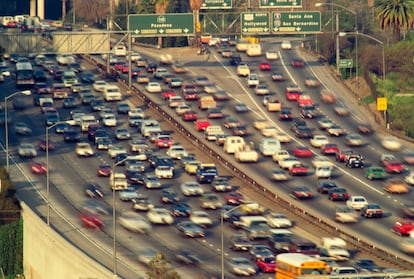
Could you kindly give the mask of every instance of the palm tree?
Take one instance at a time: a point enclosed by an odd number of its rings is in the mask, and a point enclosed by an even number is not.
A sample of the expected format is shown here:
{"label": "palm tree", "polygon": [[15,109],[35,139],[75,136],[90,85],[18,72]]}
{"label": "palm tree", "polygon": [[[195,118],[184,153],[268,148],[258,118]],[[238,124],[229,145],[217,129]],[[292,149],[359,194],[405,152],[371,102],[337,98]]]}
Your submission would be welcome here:
{"label": "palm tree", "polygon": [[199,30],[198,29],[200,25],[199,15],[199,11],[203,2],[203,0],[189,0],[190,4],[190,7],[193,13],[195,20],[195,29],[194,27],[195,35],[195,41],[199,42],[198,41]]}
{"label": "palm tree", "polygon": [[[155,6],[155,13],[158,14],[165,14],[168,6],[170,2],[170,0],[152,0],[151,3],[153,3]],[[160,35],[158,38],[158,47],[162,48],[162,38]]]}
{"label": "palm tree", "polygon": [[405,31],[413,27],[414,19],[414,2],[410,0],[380,0],[375,2],[375,7],[377,15],[377,20],[380,28],[384,31],[388,29],[392,30],[393,36],[393,41],[397,43],[400,39],[401,31]]}

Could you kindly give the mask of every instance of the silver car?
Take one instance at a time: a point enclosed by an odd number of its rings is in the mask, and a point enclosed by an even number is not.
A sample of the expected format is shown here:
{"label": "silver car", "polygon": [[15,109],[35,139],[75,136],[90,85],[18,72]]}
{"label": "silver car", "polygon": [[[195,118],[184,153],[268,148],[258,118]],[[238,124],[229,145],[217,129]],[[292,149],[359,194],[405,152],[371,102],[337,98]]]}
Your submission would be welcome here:
{"label": "silver car", "polygon": [[251,276],[256,274],[256,269],[248,259],[240,257],[235,257],[230,260],[230,268],[232,272],[233,273],[237,275],[247,276]]}
{"label": "silver car", "polygon": [[19,122],[15,124],[15,130],[16,134],[21,135],[27,136],[32,134],[32,131],[26,123],[22,122]]}

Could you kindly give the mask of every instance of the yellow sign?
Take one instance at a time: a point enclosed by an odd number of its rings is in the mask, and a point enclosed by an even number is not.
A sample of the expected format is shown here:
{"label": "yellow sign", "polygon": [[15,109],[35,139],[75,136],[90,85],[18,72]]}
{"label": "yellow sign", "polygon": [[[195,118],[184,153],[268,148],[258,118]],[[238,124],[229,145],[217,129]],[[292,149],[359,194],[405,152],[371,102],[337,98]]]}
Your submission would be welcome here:
{"label": "yellow sign", "polygon": [[198,22],[196,22],[196,32],[201,32],[201,24],[198,20]]}
{"label": "yellow sign", "polygon": [[377,110],[380,111],[386,111],[387,109],[387,98],[383,97],[379,97],[381,98],[377,98]]}

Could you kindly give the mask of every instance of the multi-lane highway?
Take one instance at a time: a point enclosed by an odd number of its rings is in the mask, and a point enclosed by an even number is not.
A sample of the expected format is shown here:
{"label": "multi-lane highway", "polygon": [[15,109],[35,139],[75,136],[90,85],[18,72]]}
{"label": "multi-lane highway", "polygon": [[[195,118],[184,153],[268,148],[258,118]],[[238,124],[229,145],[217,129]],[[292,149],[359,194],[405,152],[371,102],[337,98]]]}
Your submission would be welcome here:
{"label": "multi-lane highway", "polygon": [[[279,121],[277,114],[267,112],[262,105],[262,98],[255,95],[252,89],[246,88],[245,79],[237,77],[234,67],[213,50],[209,62],[204,62],[201,56],[172,53],[178,59],[182,61],[191,72],[183,76],[184,81],[191,82],[193,75],[201,74],[206,76],[236,99],[222,102],[224,114],[237,116],[242,123],[248,124],[248,129],[251,134],[247,139],[257,145],[262,137],[251,125],[254,119],[260,117],[269,119],[282,130],[289,132],[291,123]],[[412,199],[412,194],[397,196],[384,193],[382,180],[371,182],[364,177],[364,169],[347,169],[341,164],[336,164],[334,181],[339,185],[347,188],[351,195],[364,195],[369,202],[381,204],[387,215],[381,219],[368,220],[362,219],[359,223],[351,225],[337,225],[341,230],[356,231],[365,239],[388,250],[393,250],[398,256],[406,257],[395,249],[400,237],[391,233],[390,229],[400,212],[400,207],[403,202]],[[318,104],[322,113],[350,132],[356,131],[356,123],[366,119],[354,101],[348,99],[349,93],[345,92],[343,87],[328,75],[323,67],[315,62],[312,57],[305,57],[309,66],[302,69],[293,69],[289,63],[294,56],[304,55],[293,51],[279,51],[281,59],[271,62],[272,67],[282,71],[288,79],[282,83],[275,83],[270,80],[270,72],[260,72],[258,64],[264,57],[252,59],[242,55],[243,61],[248,61],[250,68],[259,73],[260,80],[265,81],[273,93],[278,95],[284,106],[292,107],[295,116],[299,116],[298,104],[289,102],[285,99],[284,91],[287,84],[295,83],[304,88],[305,76],[314,75],[322,81],[323,85],[335,91],[341,102],[345,103],[351,111],[351,117],[339,117],[334,113],[332,105],[323,104],[319,98],[319,89],[305,89]],[[50,152],[50,172],[52,185],[75,207],[84,202],[83,184],[90,182],[97,182],[103,186],[107,193],[106,202],[112,205],[112,200],[107,178],[96,178],[96,168],[103,163],[112,164],[112,161],[104,151],[100,151],[92,158],[76,158],[73,144],[63,143],[61,135],[51,135],[50,139],[55,143],[57,150]],[[119,256],[128,259],[118,265],[119,274],[125,278],[144,274],[144,267],[138,264],[137,257],[146,247],[153,247],[165,253],[172,261],[178,272],[188,276],[192,269],[178,264],[174,261],[174,256],[178,251],[189,248],[188,242],[174,228],[157,226],[149,236],[136,235],[119,228],[117,232]],[[240,169],[246,172],[259,183],[287,199],[291,199],[288,195],[291,188],[298,185],[306,185],[315,190],[319,182],[312,173],[305,177],[291,179],[285,183],[272,183],[269,178],[272,170],[279,167],[269,158],[262,157],[257,164],[240,165]],[[220,258],[220,229],[218,225],[219,212],[208,211],[217,225],[208,230],[206,238],[192,241],[191,249],[199,255],[203,262],[201,269],[211,275],[217,275]],[[107,242],[104,254],[98,250],[92,255],[112,269],[111,250],[112,224],[110,216],[105,217],[106,228],[104,232],[84,230],[75,213],[71,222],[97,242]],[[313,200],[304,202],[292,201],[327,221],[333,220],[334,209],[338,202],[329,201],[326,196],[318,195]],[[30,107],[22,114],[16,113],[14,121],[21,120],[34,127],[34,135],[29,140],[38,139],[44,134],[43,119],[38,107]],[[381,133],[366,137],[368,145],[357,150],[364,155],[369,164],[377,165],[380,153],[390,153],[380,146]],[[186,138],[174,133],[174,139],[185,146],[189,152],[196,154],[200,161],[212,161],[194,147],[185,142]],[[195,179],[179,170],[178,177],[172,181],[163,181],[163,187],[177,188],[182,182]],[[172,115],[176,115],[158,95],[152,93],[149,97]],[[159,204],[160,194],[158,190],[148,191],[140,187],[139,191],[149,196],[154,203]],[[242,102],[248,105],[251,111],[243,114],[236,114],[234,108],[236,102]],[[226,242],[226,258],[236,255],[227,248],[227,241],[234,230],[226,225],[224,231]],[[130,209],[132,204],[119,202],[117,198],[117,215]],[[17,142],[26,140],[13,134],[11,136],[12,154],[15,155]],[[292,136],[293,142],[285,147],[288,151],[297,144],[309,145],[308,140],[299,140]],[[211,144],[213,149],[231,162],[236,163],[233,157],[223,153],[221,147]],[[142,102],[130,95],[124,97],[131,105],[142,106]],[[69,119],[69,110],[63,110],[58,100],[57,105],[62,119]],[[326,134],[318,129],[316,120],[307,120],[309,126],[315,127],[315,133]],[[140,50],[154,60],[159,55],[156,51]],[[198,198],[189,198],[189,202],[193,209],[199,208]],[[341,147],[345,147],[343,138],[331,138]],[[190,131],[196,133],[192,123],[181,123]],[[279,49],[279,44],[263,43],[264,47]],[[304,230],[294,229],[295,233],[304,235],[311,238]],[[120,116],[118,120],[125,127],[127,118]],[[159,116],[146,110],[149,116],[162,120]],[[236,185],[243,187],[243,181],[234,180]],[[226,278],[231,278],[228,269],[226,260]],[[30,175],[34,181],[45,179]],[[223,124],[222,120],[212,120],[212,123]],[[310,159],[304,159],[305,164],[311,166]],[[197,111],[197,103],[192,103],[192,108]],[[162,124],[165,130],[172,130],[166,125]],[[135,85],[141,90],[145,90],[143,86]],[[199,116],[206,115],[206,112],[199,112]],[[262,275],[258,278],[266,278],[270,275]],[[126,146],[127,142],[115,143]],[[208,192],[209,186],[202,185]],[[27,165],[23,164],[24,169],[28,170]],[[316,148],[314,153],[321,153]],[[396,154],[401,159],[401,152]],[[52,214],[52,224],[55,219]],[[176,120],[181,120],[177,115]],[[205,138],[200,134],[200,139]]]}

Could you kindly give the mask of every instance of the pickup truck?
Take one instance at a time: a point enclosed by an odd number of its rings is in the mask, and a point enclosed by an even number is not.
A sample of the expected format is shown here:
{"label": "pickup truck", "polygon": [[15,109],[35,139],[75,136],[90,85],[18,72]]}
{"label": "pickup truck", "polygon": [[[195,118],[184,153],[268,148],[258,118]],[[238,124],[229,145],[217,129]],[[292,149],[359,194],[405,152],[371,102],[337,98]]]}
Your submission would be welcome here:
{"label": "pickup truck", "polygon": [[248,145],[247,144],[244,148],[235,152],[235,157],[238,162],[240,162],[247,163],[252,162],[256,163],[258,161],[259,157],[259,153],[252,147]]}
{"label": "pickup truck", "polygon": [[208,119],[206,118],[199,118],[201,119],[197,119],[194,123],[195,123],[195,127],[197,131],[205,131],[210,125],[210,123]]}

